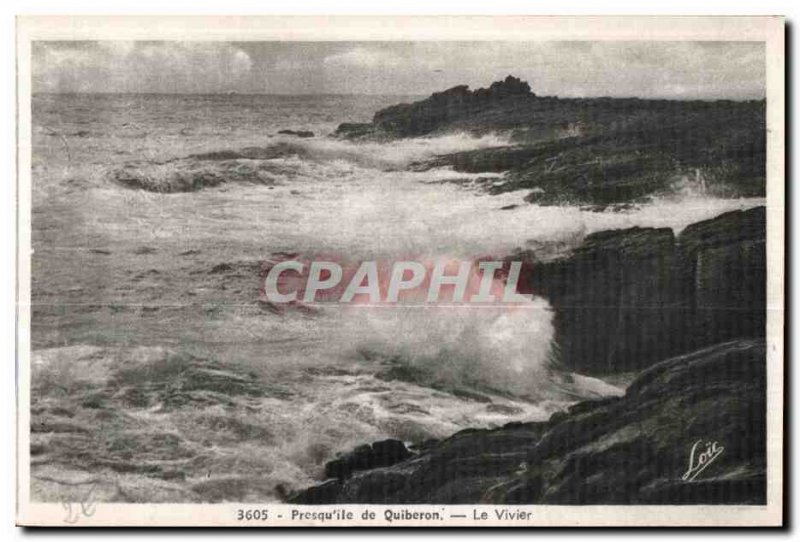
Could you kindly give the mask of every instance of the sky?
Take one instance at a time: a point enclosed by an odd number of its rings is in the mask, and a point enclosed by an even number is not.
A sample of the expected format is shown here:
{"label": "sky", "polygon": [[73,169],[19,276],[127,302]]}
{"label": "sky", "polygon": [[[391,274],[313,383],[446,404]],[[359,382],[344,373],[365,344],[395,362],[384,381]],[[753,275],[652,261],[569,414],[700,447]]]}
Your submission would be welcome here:
{"label": "sky", "polygon": [[377,94],[424,95],[465,83],[472,88],[484,87],[510,74],[528,81],[536,95],[568,97],[594,97],[599,96],[686,99],[762,99],[765,95],[765,48],[762,42],[444,42],[194,42],[99,41],[93,42],[34,42],[32,57],[33,92],[238,93],[267,94]]}

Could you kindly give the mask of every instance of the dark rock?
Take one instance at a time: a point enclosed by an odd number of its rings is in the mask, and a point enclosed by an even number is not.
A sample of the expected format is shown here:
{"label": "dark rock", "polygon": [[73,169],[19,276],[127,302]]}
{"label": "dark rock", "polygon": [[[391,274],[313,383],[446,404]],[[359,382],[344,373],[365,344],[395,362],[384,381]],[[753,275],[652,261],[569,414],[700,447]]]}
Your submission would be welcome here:
{"label": "dark rock", "polygon": [[284,130],[279,130],[278,134],[295,136],[301,138],[311,138],[315,135],[312,131],[300,130],[293,130],[288,129]]}
{"label": "dark rock", "polygon": [[209,274],[213,274],[224,273],[229,272],[233,270],[233,265],[226,263],[221,263],[214,266],[209,272]]}
{"label": "dark rock", "polygon": [[416,453],[420,453],[428,451],[434,448],[441,441],[438,439],[426,439],[424,441],[410,445],[409,448],[412,451]]}
{"label": "dark rock", "polygon": [[680,233],[679,240],[682,251],[688,254],[695,254],[700,250],[722,247],[726,247],[734,243],[756,239],[764,239],[766,235],[766,208],[762,206],[744,211],[734,211],[723,214],[711,219],[689,225]]}
{"label": "dark rock", "polygon": [[[420,449],[420,454],[390,466],[356,472],[348,479],[331,481],[303,491],[289,500],[295,503],[379,503],[607,504],[764,504],[766,500],[766,345],[762,339],[745,339],[717,345],[662,362],[644,371],[630,386],[625,396],[582,403],[544,423],[510,424],[494,430],[465,430],[439,442],[432,442]],[[681,479],[688,468],[691,449],[697,442],[699,447],[715,441],[723,452],[693,479]]]}
{"label": "dark rock", "polygon": [[[403,460],[400,446],[389,445],[391,461],[375,461],[375,446],[363,446],[327,466],[325,475],[337,477],[337,483],[299,493],[294,502],[308,502],[323,495],[331,503],[664,504],[763,504],[766,499],[766,475],[765,208],[727,213],[688,227],[676,238],[670,229],[636,228],[593,233],[570,255],[547,263],[526,262],[521,290],[546,295],[555,309],[556,336],[565,366],[594,374],[640,370],[622,398],[605,398],[579,403],[541,423],[512,423],[498,429],[466,429],[446,439],[414,447],[419,453]],[[693,447],[713,446],[722,451],[702,473],[687,473]]]}
{"label": "dark rock", "polygon": [[342,123],[334,134],[342,138],[382,140],[457,132],[479,135],[502,132],[512,141],[509,145],[441,155],[412,165],[415,171],[447,166],[470,173],[505,172],[503,184],[488,183],[485,188],[492,193],[532,190],[526,200],[539,205],[578,204],[619,211],[617,204],[637,204],[656,194],[692,189],[723,197],[764,195],[766,174],[766,101],[682,101],[598,98],[588,99],[565,99],[535,96],[528,84],[510,76],[486,89],[471,91],[463,84],[410,104],[398,104],[376,112],[371,123]]}
{"label": "dark rock", "polygon": [[750,476],[744,475],[732,480],[722,478],[685,482],[681,480],[658,483],[642,492],[642,502],[646,504],[670,503],[693,504],[700,504],[712,502],[716,504],[750,504],[755,505],[765,503],[765,480],[763,475],[755,473]]}
{"label": "dark rock", "polygon": [[490,404],[486,406],[486,411],[492,413],[504,414],[509,416],[514,415],[519,415],[523,413],[523,409],[516,407],[506,405],[498,404]]}
{"label": "dark rock", "polygon": [[325,467],[325,478],[336,478],[342,480],[347,478],[357,471],[386,467],[407,459],[413,455],[406,447],[404,442],[394,439],[385,440],[359,446],[343,456],[327,463]]}
{"label": "dark rock", "polygon": [[371,124],[362,124],[346,123],[339,126],[336,132],[337,136],[349,138],[377,137],[381,138],[421,136],[442,129],[457,121],[496,109],[506,110],[515,108],[535,97],[528,84],[515,77],[509,76],[503,81],[494,82],[488,89],[479,89],[473,92],[465,85],[460,85],[441,92],[433,93],[429,98],[410,104],[400,104],[380,110],[374,116]]}
{"label": "dark rock", "polygon": [[710,220],[694,224],[686,228],[677,238],[679,258],[693,284],[690,301],[692,309],[692,346],[700,346],[742,336],[760,336],[765,333],[766,319],[766,208],[760,207],[752,210],[730,212]]}
{"label": "dark rock", "polygon": [[409,452],[403,442],[395,439],[387,439],[385,440],[372,443],[373,461],[374,467],[380,467],[389,466],[406,459],[414,455]]}
{"label": "dark rock", "polygon": [[528,83],[509,75],[504,81],[493,82],[488,89],[477,89],[473,95],[477,98],[489,99],[502,98],[517,95],[527,96],[532,94],[530,85]]}
{"label": "dark rock", "polygon": [[368,123],[341,123],[338,127],[334,134],[334,135],[348,139],[358,139],[370,136],[374,134],[374,128],[372,124]]}
{"label": "dark rock", "polygon": [[323,504],[328,504],[335,503],[338,495],[342,487],[342,482],[338,480],[329,480],[316,486],[313,486],[303,491],[289,497],[286,501],[292,504],[304,504],[308,505]]}
{"label": "dark rock", "polygon": [[[552,504],[591,503],[608,503],[765,502],[766,434],[766,349],[762,340],[741,340],[715,346],[663,362],[648,369],[633,383],[624,397],[570,417],[547,432],[530,455],[531,468],[526,475],[531,478],[541,477],[544,483],[538,501]],[[688,470],[690,449],[699,440],[703,446],[709,440],[724,448],[722,455],[697,478],[697,483],[719,486],[717,491],[696,491],[689,487],[676,492],[655,489],[683,482],[681,477]],[[725,495],[727,486],[742,483],[750,489],[746,494]],[[562,466],[554,477],[546,466],[552,462]],[[706,500],[696,500],[701,493]]]}
{"label": "dark rock", "polygon": [[221,151],[214,151],[205,153],[190,155],[189,158],[194,158],[200,160],[209,160],[213,161],[218,160],[231,160],[244,158],[243,154],[239,152],[230,150],[223,150]]}
{"label": "dark rock", "polygon": [[563,363],[579,372],[594,374],[612,373],[640,369],[682,350],[683,345],[675,345],[676,333],[682,332],[689,310],[686,292],[687,282],[677,272],[674,237],[671,229],[632,228],[630,229],[599,232],[588,236],[583,245],[567,258],[546,263],[532,264],[527,268],[527,290],[547,298],[555,309],[556,339]]}
{"label": "dark rock", "polygon": [[592,374],[608,374],[642,369],[665,357],[737,337],[759,337],[765,334],[766,304],[765,208],[730,213],[690,226],[676,240],[670,229],[635,228],[600,232],[587,236],[583,244],[568,257],[545,263],[530,262],[525,266],[520,289],[547,298],[555,310],[556,339],[563,363],[576,371]]}
{"label": "dark rock", "polygon": [[364,444],[354,449],[350,452],[339,458],[326,463],[325,468],[325,478],[337,478],[341,480],[348,478],[354,471],[369,469],[372,465],[372,447],[368,444]]}

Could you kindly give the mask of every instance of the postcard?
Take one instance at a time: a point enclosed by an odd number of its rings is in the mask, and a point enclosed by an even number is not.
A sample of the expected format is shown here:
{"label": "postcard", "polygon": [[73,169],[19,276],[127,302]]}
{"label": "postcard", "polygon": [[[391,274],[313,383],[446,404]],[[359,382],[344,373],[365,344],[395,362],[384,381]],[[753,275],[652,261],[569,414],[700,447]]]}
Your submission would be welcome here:
{"label": "postcard", "polygon": [[18,524],[32,526],[475,526],[779,526],[783,523],[784,309],[784,20],[780,17],[299,17],[141,17],[39,16],[18,18]]}

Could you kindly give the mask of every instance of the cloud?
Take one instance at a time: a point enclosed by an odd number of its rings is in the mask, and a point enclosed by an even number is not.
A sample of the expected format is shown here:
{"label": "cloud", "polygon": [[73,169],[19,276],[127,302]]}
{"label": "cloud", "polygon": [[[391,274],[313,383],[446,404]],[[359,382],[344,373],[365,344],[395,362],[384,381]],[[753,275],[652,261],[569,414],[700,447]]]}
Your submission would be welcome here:
{"label": "cloud", "polygon": [[105,41],[99,42],[35,42],[33,50],[33,90],[40,92],[119,92],[202,93],[231,92],[299,94],[320,93],[409,94],[424,95],[460,84],[480,87],[511,74],[528,80],[536,94],[567,96],[637,96],[647,98],[721,98],[744,99],[765,97],[765,44],[753,42],[504,42],[500,41],[480,42],[158,42]]}
{"label": "cloud", "polygon": [[249,55],[245,51],[238,50],[233,54],[232,67],[233,74],[242,75],[247,73],[251,70],[253,63]]}
{"label": "cloud", "polygon": [[348,51],[328,56],[324,60],[324,64],[329,67],[362,68],[367,68],[371,69],[380,68],[390,68],[397,67],[405,63],[404,59],[398,55],[393,53],[369,49],[363,47],[359,47]]}
{"label": "cloud", "polygon": [[247,78],[253,66],[253,62],[248,53],[226,43],[170,42],[136,42],[107,41],[101,42],[51,43],[38,41],[34,47],[33,74],[34,90],[41,92],[219,92],[233,89]]}

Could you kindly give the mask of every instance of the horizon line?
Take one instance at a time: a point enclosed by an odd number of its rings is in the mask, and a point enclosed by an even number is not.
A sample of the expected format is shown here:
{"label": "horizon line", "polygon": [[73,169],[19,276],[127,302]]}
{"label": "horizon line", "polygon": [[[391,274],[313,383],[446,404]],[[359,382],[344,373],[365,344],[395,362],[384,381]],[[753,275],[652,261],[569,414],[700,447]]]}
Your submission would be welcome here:
{"label": "horizon line", "polygon": [[[322,97],[327,96],[356,97],[428,97],[432,94],[400,93],[272,93],[226,91],[222,92],[137,92],[133,91],[119,92],[92,92],[78,91],[72,92],[32,91],[30,96],[43,95],[60,96],[81,95],[128,96],[132,95],[145,96],[253,96],[286,97]],[[674,101],[722,101],[739,102],[766,101],[766,97],[737,98],[723,97],[670,97],[614,96],[604,95],[584,96],[534,95],[535,98],[544,99],[578,100],[585,99],[612,100]]]}

